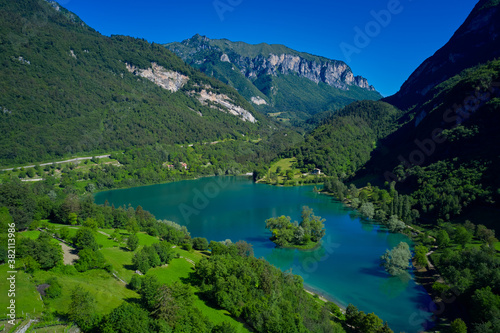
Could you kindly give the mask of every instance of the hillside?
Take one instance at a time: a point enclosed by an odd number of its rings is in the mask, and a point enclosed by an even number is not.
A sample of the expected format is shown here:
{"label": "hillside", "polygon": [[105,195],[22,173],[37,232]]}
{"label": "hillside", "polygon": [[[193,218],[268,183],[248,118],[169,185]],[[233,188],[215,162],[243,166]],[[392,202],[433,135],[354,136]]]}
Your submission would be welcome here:
{"label": "hillside", "polygon": [[449,79],[464,70],[482,63],[483,64],[500,56],[500,39],[498,34],[500,30],[500,11],[498,0],[480,0],[463,24],[457,30],[448,42],[420,65],[405,82],[398,93],[385,99],[389,103],[393,104],[404,110],[418,103],[424,102],[433,96],[431,90],[437,85]]}
{"label": "hillside", "polygon": [[500,151],[498,147],[500,137],[497,127],[500,111],[500,91],[497,83],[500,79],[500,61],[497,60],[474,68],[468,69],[432,89],[429,93],[434,97],[418,108],[403,127],[382,141],[386,149],[376,151],[360,176],[370,174],[383,181],[396,181],[400,189],[413,194],[418,209],[422,214],[447,220],[462,215],[478,213],[486,207],[498,207],[500,183],[497,176],[500,169]]}
{"label": "hillside", "polygon": [[289,151],[287,156],[297,158],[297,167],[311,169],[316,166],[328,175],[344,178],[352,175],[370,159],[371,153],[378,145],[378,141],[398,128],[397,119],[401,116],[402,112],[391,105],[380,101],[363,101],[352,103],[340,111],[323,120],[319,126],[307,136],[305,141],[296,148]]}
{"label": "hillside", "polygon": [[314,114],[323,111],[333,109],[339,109],[353,101],[367,99],[377,100],[382,97],[362,76],[354,76],[351,70],[345,63],[293,50],[283,45],[270,45],[265,43],[253,45],[242,42],[234,42],[224,39],[210,39],[204,36],[196,35],[190,39],[165,45],[169,49],[177,54],[189,64],[218,79],[236,88],[258,110],[264,113],[285,113],[278,116],[282,119],[305,119]]}
{"label": "hillside", "polygon": [[[500,34],[499,20],[491,20],[499,11],[498,1],[480,1],[462,26],[457,31],[452,39],[431,58],[425,61],[403,86],[399,93],[380,102],[359,102],[351,104],[342,111],[317,120],[320,124],[297,149],[291,150],[287,157],[298,157],[298,166],[320,167],[326,174],[345,179],[351,175],[351,180],[358,184],[370,183],[380,185],[395,181],[398,191],[412,195],[414,207],[425,221],[492,217],[498,209],[500,184],[497,175],[500,167],[498,143],[500,139],[496,126],[498,122],[500,69],[500,60],[485,61],[494,56],[496,39],[490,37]],[[419,92],[424,85],[430,85],[413,106],[403,111],[398,111],[397,107],[409,105],[398,103],[400,99],[410,103],[417,101],[407,91]],[[484,53],[468,50],[463,43],[473,37]],[[462,50],[464,62],[449,62],[456,50]],[[467,68],[453,74],[461,65]],[[440,78],[450,76],[443,81],[438,81],[437,72]],[[494,221],[484,222],[495,226]]]}
{"label": "hillside", "polygon": [[188,66],[178,57],[160,45],[124,36],[105,37],[86,25],[74,14],[69,12],[54,2],[27,0],[16,1],[0,0],[0,63],[2,74],[0,78],[0,165],[7,165],[39,161],[84,152],[106,152],[129,147],[160,143],[168,144],[190,142],[211,141],[261,133],[263,128],[269,129],[267,120],[256,112],[252,106],[232,88]]}

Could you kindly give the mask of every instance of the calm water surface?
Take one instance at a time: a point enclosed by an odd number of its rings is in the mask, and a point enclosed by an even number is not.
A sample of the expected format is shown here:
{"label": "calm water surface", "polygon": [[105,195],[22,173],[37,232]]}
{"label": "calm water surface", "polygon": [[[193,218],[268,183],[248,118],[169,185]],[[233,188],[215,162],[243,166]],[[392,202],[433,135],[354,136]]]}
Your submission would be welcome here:
{"label": "calm water surface", "polygon": [[[192,237],[201,237],[218,241],[230,239],[234,242],[244,240],[253,244],[256,257],[264,257],[272,264],[284,270],[292,269],[293,273],[301,275],[308,286],[344,307],[351,303],[366,312],[374,312],[391,326],[394,331],[411,333],[420,331],[424,328],[432,314],[427,311],[432,301],[423,288],[410,279],[390,277],[379,266],[379,256],[402,241],[411,242],[405,235],[388,233],[384,227],[372,222],[362,221],[343,205],[327,196],[314,193],[312,187],[279,187],[257,184],[245,177],[214,177],[195,180],[96,193],[96,202],[102,204],[106,201],[117,206],[132,204],[135,208],[140,205],[160,219],[167,219],[188,227]],[[302,251],[287,249],[277,249],[269,239],[271,233],[265,229],[265,219],[283,215],[289,216],[294,220],[299,220],[303,204],[313,208],[315,214],[325,219],[326,234],[320,247],[312,251]]]}

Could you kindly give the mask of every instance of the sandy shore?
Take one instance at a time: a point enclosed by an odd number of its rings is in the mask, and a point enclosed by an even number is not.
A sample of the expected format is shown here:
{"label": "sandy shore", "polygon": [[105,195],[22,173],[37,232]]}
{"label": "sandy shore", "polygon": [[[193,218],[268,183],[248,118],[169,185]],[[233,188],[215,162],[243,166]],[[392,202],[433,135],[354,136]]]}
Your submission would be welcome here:
{"label": "sandy shore", "polygon": [[345,312],[345,306],[341,305],[340,302],[327,295],[324,294],[309,286],[305,285],[304,286],[304,290],[308,293],[314,296],[315,295],[316,295],[320,298],[319,299],[325,302],[331,302],[336,304],[342,311],[343,312]]}

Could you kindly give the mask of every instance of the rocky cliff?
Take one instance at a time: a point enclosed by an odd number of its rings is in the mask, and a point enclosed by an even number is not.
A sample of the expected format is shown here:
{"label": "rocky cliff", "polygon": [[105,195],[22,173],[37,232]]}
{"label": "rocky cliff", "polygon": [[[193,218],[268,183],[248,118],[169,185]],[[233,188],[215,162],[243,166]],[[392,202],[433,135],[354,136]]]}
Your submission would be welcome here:
{"label": "rocky cliff", "polygon": [[267,113],[288,112],[291,119],[299,113],[303,119],[310,115],[326,110],[337,109],[357,100],[382,98],[363,76],[355,76],[349,66],[343,62],[296,51],[282,45],[269,45],[264,43],[256,45],[226,40],[211,39],[205,36],[196,35],[191,38],[183,41],[164,45],[188,63],[200,69],[205,73],[231,85],[260,111]]}
{"label": "rocky cliff", "polygon": [[[207,55],[207,51],[220,54],[219,60],[237,65],[242,74],[249,79],[255,79],[262,75],[295,74],[302,78],[306,78],[316,83],[322,82],[339,89],[348,90],[350,86],[356,86],[369,91],[375,91],[374,87],[368,83],[367,79],[360,76],[354,76],[349,66],[343,62],[329,59],[295,51],[279,45],[272,51],[273,45],[269,45],[271,52],[241,52],[239,45],[245,43],[234,43],[224,40],[212,40],[205,36],[196,35],[192,38],[179,43],[168,44],[167,47],[189,62],[192,58],[199,66],[207,61],[211,61],[210,57],[199,58],[198,55]],[[246,44],[247,48],[253,45]],[[256,45],[257,48],[262,47],[261,45]]]}

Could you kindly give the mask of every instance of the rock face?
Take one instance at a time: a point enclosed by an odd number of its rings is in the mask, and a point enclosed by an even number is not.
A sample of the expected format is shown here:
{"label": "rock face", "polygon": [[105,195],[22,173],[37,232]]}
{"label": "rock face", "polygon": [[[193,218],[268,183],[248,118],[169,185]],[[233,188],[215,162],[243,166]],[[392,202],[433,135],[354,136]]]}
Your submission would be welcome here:
{"label": "rock face", "polygon": [[126,63],[127,70],[132,73],[139,76],[143,77],[153,82],[159,86],[163,88],[172,92],[176,92],[184,86],[190,78],[186,76],[174,71],[170,71],[159,65],[153,62],[151,68],[144,69],[140,69],[136,67]]}
{"label": "rock face", "polygon": [[258,96],[254,96],[256,97],[251,97],[251,102],[257,105],[265,105],[268,103],[265,100]]}
{"label": "rock face", "polygon": [[[152,61],[150,68],[145,69],[141,69],[127,63],[125,64],[128,71],[134,74],[147,79],[161,87],[172,92],[176,92],[183,88],[189,80],[189,77],[174,71],[167,70],[163,67]],[[202,104],[207,105],[211,102],[210,107],[217,109],[223,112],[227,112],[240,118],[245,121],[248,121],[254,123],[257,121],[251,113],[243,108],[232,103],[232,101],[227,95],[221,94],[217,94],[211,91],[212,87],[207,85],[201,92],[197,93],[194,91],[187,92],[188,95],[196,97]],[[199,116],[203,116],[200,112]]]}
{"label": "rock face", "polygon": [[[197,35],[180,43],[172,43],[165,46],[187,61],[196,58],[194,62],[199,65],[211,60],[197,58],[197,54],[210,52],[220,54],[220,62],[229,62],[235,64],[248,79],[257,78],[263,75],[294,74],[318,83],[322,82],[339,89],[348,90],[350,86],[356,86],[371,91],[375,91],[374,87],[368,84],[368,80],[360,76],[354,76],[349,66],[343,62],[329,59],[295,51],[281,45],[277,46],[264,44],[252,45],[241,43],[235,43],[224,40],[212,40],[205,36]],[[268,49],[261,52],[242,52],[238,47],[244,44],[251,49]]]}
{"label": "rock face", "polygon": [[184,61],[208,75],[234,87],[247,101],[251,103],[261,112],[267,114],[273,114],[279,112],[287,112],[289,117],[293,121],[303,121],[309,116],[328,110],[337,110],[357,100],[377,100],[382,97],[364,77],[354,75],[348,65],[342,62],[293,50],[283,45],[270,45],[265,43],[254,45],[241,42],[234,42],[224,39],[210,39],[204,36],[196,35],[190,39],[164,45],[171,51],[181,57]]}
{"label": "rock face", "polygon": [[[229,112],[229,113],[239,117],[243,120],[253,123],[257,121],[252,114],[248,111],[239,106],[237,106],[231,103],[231,99],[227,96],[223,94],[217,94],[207,90],[203,89],[201,92],[197,93],[194,91],[190,91],[189,95],[194,96],[202,103],[206,105],[210,102],[210,106],[219,110],[223,112]],[[218,104],[219,106],[213,105]]]}
{"label": "rock face", "polygon": [[264,75],[270,75],[275,76],[279,74],[295,74],[301,77],[306,78],[316,83],[322,82],[339,89],[348,90],[350,86],[354,85],[370,91],[375,91],[374,87],[369,85],[365,78],[358,76],[354,76],[351,70],[345,63],[338,61],[333,61],[325,59],[321,61],[316,61],[310,60],[291,54],[271,54],[267,57],[260,55],[253,58],[233,54],[232,57],[228,56],[230,62],[236,64],[247,78],[255,78]]}

